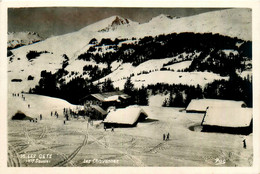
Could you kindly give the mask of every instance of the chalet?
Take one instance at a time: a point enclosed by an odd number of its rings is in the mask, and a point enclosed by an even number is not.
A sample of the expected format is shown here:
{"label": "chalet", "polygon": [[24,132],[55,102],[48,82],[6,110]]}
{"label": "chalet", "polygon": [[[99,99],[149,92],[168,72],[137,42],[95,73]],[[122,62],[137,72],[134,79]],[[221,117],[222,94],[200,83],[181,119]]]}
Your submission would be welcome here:
{"label": "chalet", "polygon": [[109,128],[110,127],[133,127],[137,125],[139,123],[137,122],[143,121],[148,117],[147,113],[141,108],[137,106],[128,106],[130,107],[119,109],[114,110],[116,111],[110,111],[107,116],[105,120],[103,122],[105,127]]}
{"label": "chalet", "polygon": [[128,103],[130,96],[120,91],[114,91],[116,92],[111,92],[101,93],[91,94],[85,97],[80,100],[81,104],[85,106],[95,105],[100,107],[101,108],[106,111],[110,106],[115,106],[113,107],[119,108],[128,106],[129,103]]}
{"label": "chalet", "polygon": [[223,107],[209,107],[206,111],[206,112],[201,123],[202,127],[202,132],[218,132],[225,133],[238,134],[247,135],[251,133],[252,133],[253,116],[252,112],[252,108],[243,108],[235,107],[237,108]]}
{"label": "chalet", "polygon": [[215,99],[192,99],[188,106],[187,105],[186,112],[195,113],[205,113],[208,107],[220,107],[233,108],[237,108],[246,107],[246,104],[242,101],[227,100]]}

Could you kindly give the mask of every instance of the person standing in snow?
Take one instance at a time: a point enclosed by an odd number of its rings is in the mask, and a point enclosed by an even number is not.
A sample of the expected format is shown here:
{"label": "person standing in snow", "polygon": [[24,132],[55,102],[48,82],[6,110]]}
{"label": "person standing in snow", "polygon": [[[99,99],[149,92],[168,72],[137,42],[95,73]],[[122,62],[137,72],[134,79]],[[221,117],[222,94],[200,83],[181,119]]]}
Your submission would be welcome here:
{"label": "person standing in snow", "polygon": [[243,148],[246,149],[246,139],[244,139],[243,142]]}
{"label": "person standing in snow", "polygon": [[163,141],[165,141],[165,134],[163,134]]}
{"label": "person standing in snow", "polygon": [[40,120],[42,120],[42,114],[40,114]]}
{"label": "person standing in snow", "polygon": [[168,132],[166,140],[170,140],[169,139],[170,134]]}

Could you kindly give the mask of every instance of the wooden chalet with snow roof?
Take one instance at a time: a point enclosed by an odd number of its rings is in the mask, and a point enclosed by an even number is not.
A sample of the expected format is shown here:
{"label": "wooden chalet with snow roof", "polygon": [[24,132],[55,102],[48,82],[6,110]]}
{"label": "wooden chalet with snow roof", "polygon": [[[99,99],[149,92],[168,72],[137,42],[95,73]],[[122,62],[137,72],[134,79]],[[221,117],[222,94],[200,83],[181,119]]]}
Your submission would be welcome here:
{"label": "wooden chalet with snow roof", "polygon": [[201,124],[203,128],[202,129],[203,132],[218,132],[225,133],[238,134],[247,135],[251,133],[252,133],[253,127],[253,115],[252,108],[231,107],[211,107],[207,108],[206,112],[202,120]]}
{"label": "wooden chalet with snow roof", "polygon": [[130,96],[120,91],[114,91],[116,92],[111,92],[101,93],[91,94],[85,97],[80,100],[83,105],[86,106],[94,105],[99,107],[106,111],[109,107],[114,106],[112,107],[120,108],[125,107],[129,105],[129,102]]}
{"label": "wooden chalet with snow roof", "polygon": [[245,102],[241,101],[228,100],[216,99],[192,99],[188,106],[187,105],[186,112],[189,113],[206,113],[207,108],[210,107],[220,107],[237,108],[246,107],[246,106]]}
{"label": "wooden chalet with snow roof", "polygon": [[107,128],[114,127],[134,127],[139,123],[137,122],[142,122],[146,120],[148,116],[148,115],[143,109],[138,106],[133,105],[135,106],[130,106],[125,108],[117,109],[114,111],[110,111],[107,116],[103,122],[105,127]]}

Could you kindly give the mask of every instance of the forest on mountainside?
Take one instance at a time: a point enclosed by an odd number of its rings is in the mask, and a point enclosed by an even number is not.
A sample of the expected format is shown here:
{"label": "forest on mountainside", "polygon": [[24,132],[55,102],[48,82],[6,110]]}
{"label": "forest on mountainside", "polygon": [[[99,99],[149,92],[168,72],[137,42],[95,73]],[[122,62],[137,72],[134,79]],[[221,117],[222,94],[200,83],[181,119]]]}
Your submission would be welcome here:
{"label": "forest on mountainside", "polygon": [[[211,98],[218,99],[239,100],[245,101],[248,107],[252,107],[253,96],[252,91],[252,83],[250,79],[246,78],[241,78],[235,74],[228,80],[217,80],[211,83],[207,84],[203,90],[198,84],[197,86],[178,84],[166,84],[158,83],[155,85],[148,85],[147,87],[135,88],[133,83],[131,81],[131,77],[127,78],[123,91],[131,96],[131,104],[146,105],[148,104],[148,97],[152,95],[161,94],[165,95],[170,94],[170,97],[163,102],[163,106],[172,107],[186,107],[191,100],[195,98]],[[32,93],[62,98],[74,104],[80,104],[80,99],[90,94],[104,92],[118,91],[119,89],[114,87],[112,82],[110,79],[106,80],[103,84],[99,85],[95,85],[90,81],[87,80],[80,77],[74,78],[67,84],[59,80],[59,74],[63,74],[60,69],[59,73],[51,74],[50,72],[42,71],[42,77],[38,85],[34,88],[30,89],[29,93]]]}
{"label": "forest on mountainside", "polygon": [[[132,104],[147,105],[149,96],[159,94],[170,94],[170,97],[164,102],[163,106],[186,107],[192,98],[212,98],[236,100],[243,100],[250,108],[252,105],[252,80],[249,78],[242,78],[238,76],[236,72],[241,72],[250,68],[244,62],[252,60],[252,43],[249,41],[244,41],[237,38],[233,38],[217,34],[207,33],[202,34],[186,33],[174,34],[161,35],[154,37],[148,36],[141,39],[136,43],[124,43],[125,39],[116,39],[113,41],[110,39],[103,39],[99,42],[94,37],[90,42],[91,46],[88,51],[78,56],[78,59],[88,61],[93,60],[97,63],[104,63],[108,65],[107,68],[101,69],[97,66],[87,65],[83,67],[83,74],[89,74],[89,78],[83,78],[82,74],[73,78],[66,84],[63,77],[69,73],[66,69],[69,58],[63,54],[64,61],[61,69],[54,73],[42,71],[40,80],[38,85],[29,91],[31,93],[41,94],[65,99],[71,103],[78,104],[81,98],[92,93],[105,92],[117,90],[113,85],[112,81],[108,79],[103,83],[94,85],[93,82],[111,73],[111,63],[115,61],[123,61],[123,63],[130,63],[134,66],[138,66],[139,64],[151,59],[158,59],[177,56],[178,58],[164,65],[165,66],[178,62],[188,60],[192,60],[191,66],[181,71],[189,72],[198,71],[214,72],[223,76],[229,76],[229,80],[217,80],[206,85],[204,89],[200,86],[192,86],[180,84],[160,84],[144,86],[138,89],[134,87],[131,81],[132,74],[130,73],[123,90],[131,96],[131,100]],[[103,45],[115,51],[103,53],[99,50]],[[160,70],[168,70],[165,67]],[[224,53],[228,49],[228,54]],[[131,40],[137,40],[135,37]],[[199,52],[198,56],[194,54]],[[150,73],[148,72],[140,72],[143,73]]]}
{"label": "forest on mountainside", "polygon": [[[125,63],[131,63],[136,66],[150,59],[158,59],[177,56],[183,60],[190,60],[192,57],[183,57],[182,53],[194,55],[196,53],[201,53],[200,55],[195,57],[190,67],[184,70],[189,72],[194,71],[205,71],[217,73],[223,75],[229,75],[230,72],[237,70],[242,71],[247,68],[243,62],[247,60],[252,60],[252,43],[249,41],[244,41],[240,39],[223,36],[218,34],[206,33],[201,34],[199,33],[181,33],[179,34],[174,33],[166,35],[161,35],[154,37],[149,36],[142,38],[136,43],[124,43],[125,39],[116,39],[113,41],[110,39],[102,39],[98,44],[96,39],[92,39],[89,43],[96,43],[91,46],[88,51],[78,56],[78,59],[89,61],[93,60],[97,63],[104,63],[110,66],[113,61],[122,61]],[[115,51],[105,52],[106,53],[101,52],[101,46],[105,46]],[[223,50],[232,50],[228,55],[223,52]],[[121,46],[118,46],[120,42],[122,42]],[[237,52],[237,55],[231,52]],[[132,39],[136,41],[136,38]]]}

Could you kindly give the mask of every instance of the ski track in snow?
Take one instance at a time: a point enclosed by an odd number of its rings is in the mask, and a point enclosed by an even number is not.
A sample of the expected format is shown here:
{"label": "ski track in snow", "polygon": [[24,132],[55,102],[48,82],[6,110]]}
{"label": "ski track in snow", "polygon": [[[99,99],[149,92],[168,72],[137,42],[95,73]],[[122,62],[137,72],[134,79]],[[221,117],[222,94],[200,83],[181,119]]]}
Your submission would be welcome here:
{"label": "ski track in snow", "polygon": [[[43,114],[43,119],[37,123],[31,123],[27,121],[11,121],[12,112],[8,112],[8,124],[9,128],[8,137],[8,166],[31,166],[31,164],[25,163],[24,159],[18,159],[20,154],[36,154],[44,152],[52,153],[54,157],[51,166],[89,166],[82,163],[83,159],[98,159],[102,160],[111,159],[117,159],[123,162],[117,165],[139,166],[215,166],[214,159],[219,156],[228,160],[228,164],[220,164],[226,166],[231,166],[252,165],[252,135],[246,136],[248,148],[243,150],[242,144],[242,140],[246,137],[237,135],[198,132],[189,130],[190,126],[199,124],[204,114],[190,114],[183,112],[179,112],[184,108],[167,108],[147,106],[142,107],[153,122],[139,123],[135,128],[116,128],[114,132],[104,131],[101,127],[100,122],[86,129],[87,120],[72,120],[63,125],[62,120]],[[37,106],[41,106],[41,102],[47,102],[59,106],[67,102],[53,98],[37,95],[32,95],[26,94],[26,102],[34,102],[30,109],[34,112],[37,110],[41,114],[44,109],[48,113],[57,107],[52,106],[37,108]],[[162,141],[162,135],[170,132],[170,141]],[[10,102],[19,101],[20,98],[9,96]],[[21,111],[23,112],[28,109],[26,105],[18,104],[22,106]],[[71,106],[65,104],[62,108]],[[10,105],[15,108],[17,105]],[[203,143],[207,139],[207,144]]]}

